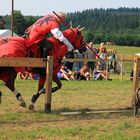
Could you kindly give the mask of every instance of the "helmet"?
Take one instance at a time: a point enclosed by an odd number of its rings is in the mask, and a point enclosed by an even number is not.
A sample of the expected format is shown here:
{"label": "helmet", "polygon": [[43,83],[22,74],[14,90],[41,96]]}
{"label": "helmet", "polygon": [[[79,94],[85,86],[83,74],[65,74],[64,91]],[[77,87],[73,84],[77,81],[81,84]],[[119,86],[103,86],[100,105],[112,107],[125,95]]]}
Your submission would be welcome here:
{"label": "helmet", "polygon": [[63,12],[59,12],[55,13],[54,11],[54,15],[57,21],[57,22],[61,23],[66,20],[67,14]]}

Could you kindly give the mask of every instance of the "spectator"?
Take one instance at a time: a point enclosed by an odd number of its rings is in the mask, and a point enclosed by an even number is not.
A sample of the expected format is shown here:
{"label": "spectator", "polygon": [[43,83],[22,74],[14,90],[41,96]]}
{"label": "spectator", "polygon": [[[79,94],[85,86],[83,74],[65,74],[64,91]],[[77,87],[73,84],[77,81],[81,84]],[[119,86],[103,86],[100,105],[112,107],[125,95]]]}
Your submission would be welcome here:
{"label": "spectator", "polygon": [[[130,80],[133,81],[133,70],[132,68],[130,75]],[[140,70],[139,72],[139,81],[140,79]]]}
{"label": "spectator", "polygon": [[106,70],[104,70],[104,69],[102,65],[103,64],[97,64],[96,69],[94,71],[93,76],[94,80],[107,80],[111,81],[113,79],[109,78],[109,72],[108,74]]}
{"label": "spectator", "polygon": [[109,78],[109,74],[106,69],[106,62],[108,54],[104,43],[101,43],[99,49],[99,53],[98,54],[100,58],[101,58],[104,63],[98,62],[96,68],[95,73],[94,71],[94,76],[100,77],[98,78],[100,79],[96,78],[99,80],[99,79],[102,80],[113,80]]}
{"label": "spectator", "polygon": [[65,66],[63,64],[60,70],[57,74],[57,76],[60,78],[58,79],[70,81],[71,80],[75,80],[75,79],[72,74],[72,71]]}
{"label": "spectator", "polygon": [[104,47],[104,43],[101,43],[99,49],[99,53],[98,54],[101,59],[105,61],[107,60],[107,58],[108,54],[105,46]]}
{"label": "spectator", "polygon": [[58,12],[57,14],[53,13],[45,16],[39,19],[31,26],[25,31],[25,45],[28,47],[32,46],[34,44],[38,44],[44,40],[49,33],[53,33],[51,34],[60,41],[64,43],[68,48],[69,51],[72,51],[74,48],[72,44],[67,40],[68,39],[64,37],[62,32],[59,29],[59,25],[61,25],[66,19],[66,14],[62,12]]}
{"label": "spectator", "polygon": [[31,73],[30,73],[26,71],[22,72],[19,72],[18,75],[18,79],[21,79],[26,80],[30,77],[31,80],[35,80],[34,79]]}
{"label": "spectator", "polygon": [[[100,64],[98,65],[102,65],[103,69],[101,70],[106,70],[106,62],[108,54],[105,46],[104,47],[104,43],[101,43],[99,48],[99,52],[98,55],[102,60],[104,63],[104,64],[100,62],[99,61],[97,65]],[[96,58],[98,58],[97,56]]]}
{"label": "spectator", "polygon": [[89,68],[87,64],[85,65],[80,69],[79,74],[80,72],[80,76],[79,80],[89,80],[90,79],[89,72]]}
{"label": "spectator", "polygon": [[[74,53],[74,58],[79,59],[83,59],[85,54],[83,53],[81,53],[77,50],[75,50]],[[81,69],[83,66],[83,61],[76,61],[75,64],[75,68]]]}
{"label": "spectator", "polygon": [[[91,41],[88,45],[87,49],[85,53],[85,58],[90,59],[96,59],[97,49],[95,48],[93,48],[93,42]],[[88,62],[88,66],[90,70],[90,76],[92,72],[93,75],[93,71],[95,66],[95,62],[91,61],[93,62],[89,61]],[[96,53],[93,53],[94,52]]]}
{"label": "spectator", "polygon": [[[32,77],[32,79],[37,80],[39,80],[40,76],[38,73],[32,73],[30,77]],[[29,72],[29,74],[30,74],[30,73]]]}
{"label": "spectator", "polygon": [[118,73],[120,72],[117,72],[117,55],[115,54],[113,54],[109,56],[108,69],[109,72]]}
{"label": "spectator", "polygon": [[0,16],[0,29],[4,29],[5,28],[4,25],[5,27],[5,22],[2,16]]}
{"label": "spectator", "polygon": [[80,68],[76,67],[75,66],[74,75],[75,80],[80,80],[80,74],[79,69]]}

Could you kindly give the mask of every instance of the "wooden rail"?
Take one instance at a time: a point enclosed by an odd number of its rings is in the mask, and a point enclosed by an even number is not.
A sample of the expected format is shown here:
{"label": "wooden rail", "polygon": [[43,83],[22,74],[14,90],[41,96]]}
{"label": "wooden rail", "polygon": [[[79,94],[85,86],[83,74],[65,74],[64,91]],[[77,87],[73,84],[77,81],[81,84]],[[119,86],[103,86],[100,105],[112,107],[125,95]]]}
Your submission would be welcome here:
{"label": "wooden rail", "polygon": [[[120,60],[125,61],[132,61],[130,62],[134,61],[135,58],[140,58],[140,56],[132,55],[125,55],[121,54],[116,56],[119,58],[115,61],[122,61]],[[101,61],[98,59],[94,59],[80,58],[65,58],[67,59],[63,59],[63,61],[76,62],[81,61],[85,62],[83,61],[89,61],[94,62]],[[109,61],[109,59],[106,60]]]}
{"label": "wooden rail", "polygon": [[[20,66],[29,67],[45,67],[46,69],[46,88],[45,105],[45,112],[51,112],[51,99],[52,81],[53,63],[53,58],[54,57],[50,56],[45,59],[43,58],[23,58],[13,57],[15,58],[10,57],[6,57],[0,58],[0,66],[11,67],[16,67]],[[125,61],[134,61],[134,74],[132,98],[132,102],[135,103],[136,101],[136,90],[138,87],[138,71],[140,67],[140,58],[139,56],[129,55],[118,55],[118,60]],[[72,62],[81,61],[99,61],[98,59],[64,59],[64,61],[68,61]]]}
{"label": "wooden rail", "polygon": [[42,67],[46,68],[46,86],[45,107],[45,112],[50,112],[51,110],[51,101],[52,79],[53,63],[53,58],[52,56],[48,56],[46,59],[42,58],[31,58],[15,57],[4,57],[0,58],[0,66],[3,67]]}
{"label": "wooden rail", "polygon": [[10,67],[17,66],[32,67],[46,67],[47,59],[46,57],[46,59],[42,58],[31,58],[17,57],[1,57],[0,60],[0,66]]}

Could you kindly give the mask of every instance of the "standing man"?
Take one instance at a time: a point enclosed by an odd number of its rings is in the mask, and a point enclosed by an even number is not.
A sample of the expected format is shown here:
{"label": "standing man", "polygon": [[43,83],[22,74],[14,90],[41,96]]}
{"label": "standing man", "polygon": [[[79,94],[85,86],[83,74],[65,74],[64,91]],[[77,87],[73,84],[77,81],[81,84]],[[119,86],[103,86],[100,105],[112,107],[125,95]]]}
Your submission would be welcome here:
{"label": "standing man", "polygon": [[65,38],[63,34],[59,29],[59,25],[63,23],[66,19],[66,14],[62,12],[59,12],[56,14],[53,13],[43,17],[39,19],[31,26],[25,31],[25,45],[28,47],[32,46],[34,44],[38,44],[43,40],[45,39],[47,34],[51,32],[53,36],[62,42],[66,45],[67,45],[68,51],[72,51],[74,47],[73,46],[67,39],[68,38]]}
{"label": "standing man", "polygon": [[5,22],[2,16],[0,16],[0,29],[4,29]]}
{"label": "standing man", "polygon": [[[85,53],[85,57],[88,59],[96,59],[96,55],[90,50],[92,50],[97,53],[97,49],[95,48],[93,48],[93,42],[91,41],[88,45],[87,49]],[[94,74],[93,73],[95,66],[95,62],[91,61],[93,62],[90,61],[89,60],[87,64],[90,70],[90,76]]]}

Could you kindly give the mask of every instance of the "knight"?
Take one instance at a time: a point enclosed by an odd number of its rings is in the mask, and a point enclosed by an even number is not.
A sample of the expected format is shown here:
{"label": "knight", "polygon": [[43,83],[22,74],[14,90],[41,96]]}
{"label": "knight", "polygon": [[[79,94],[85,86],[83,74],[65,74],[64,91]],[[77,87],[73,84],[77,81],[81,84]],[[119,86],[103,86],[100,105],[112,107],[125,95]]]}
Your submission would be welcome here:
{"label": "knight", "polygon": [[28,28],[26,29],[24,37],[25,37],[25,45],[28,47],[32,46],[34,44],[38,44],[45,39],[48,34],[51,33],[52,33],[52,35],[60,41],[64,43],[67,46],[68,50],[68,51],[72,51],[74,48],[72,44],[70,42],[63,34],[60,30],[59,27],[66,19],[66,13],[60,12],[56,13],[58,14],[54,14],[54,13],[44,16],[39,19],[32,25]]}

